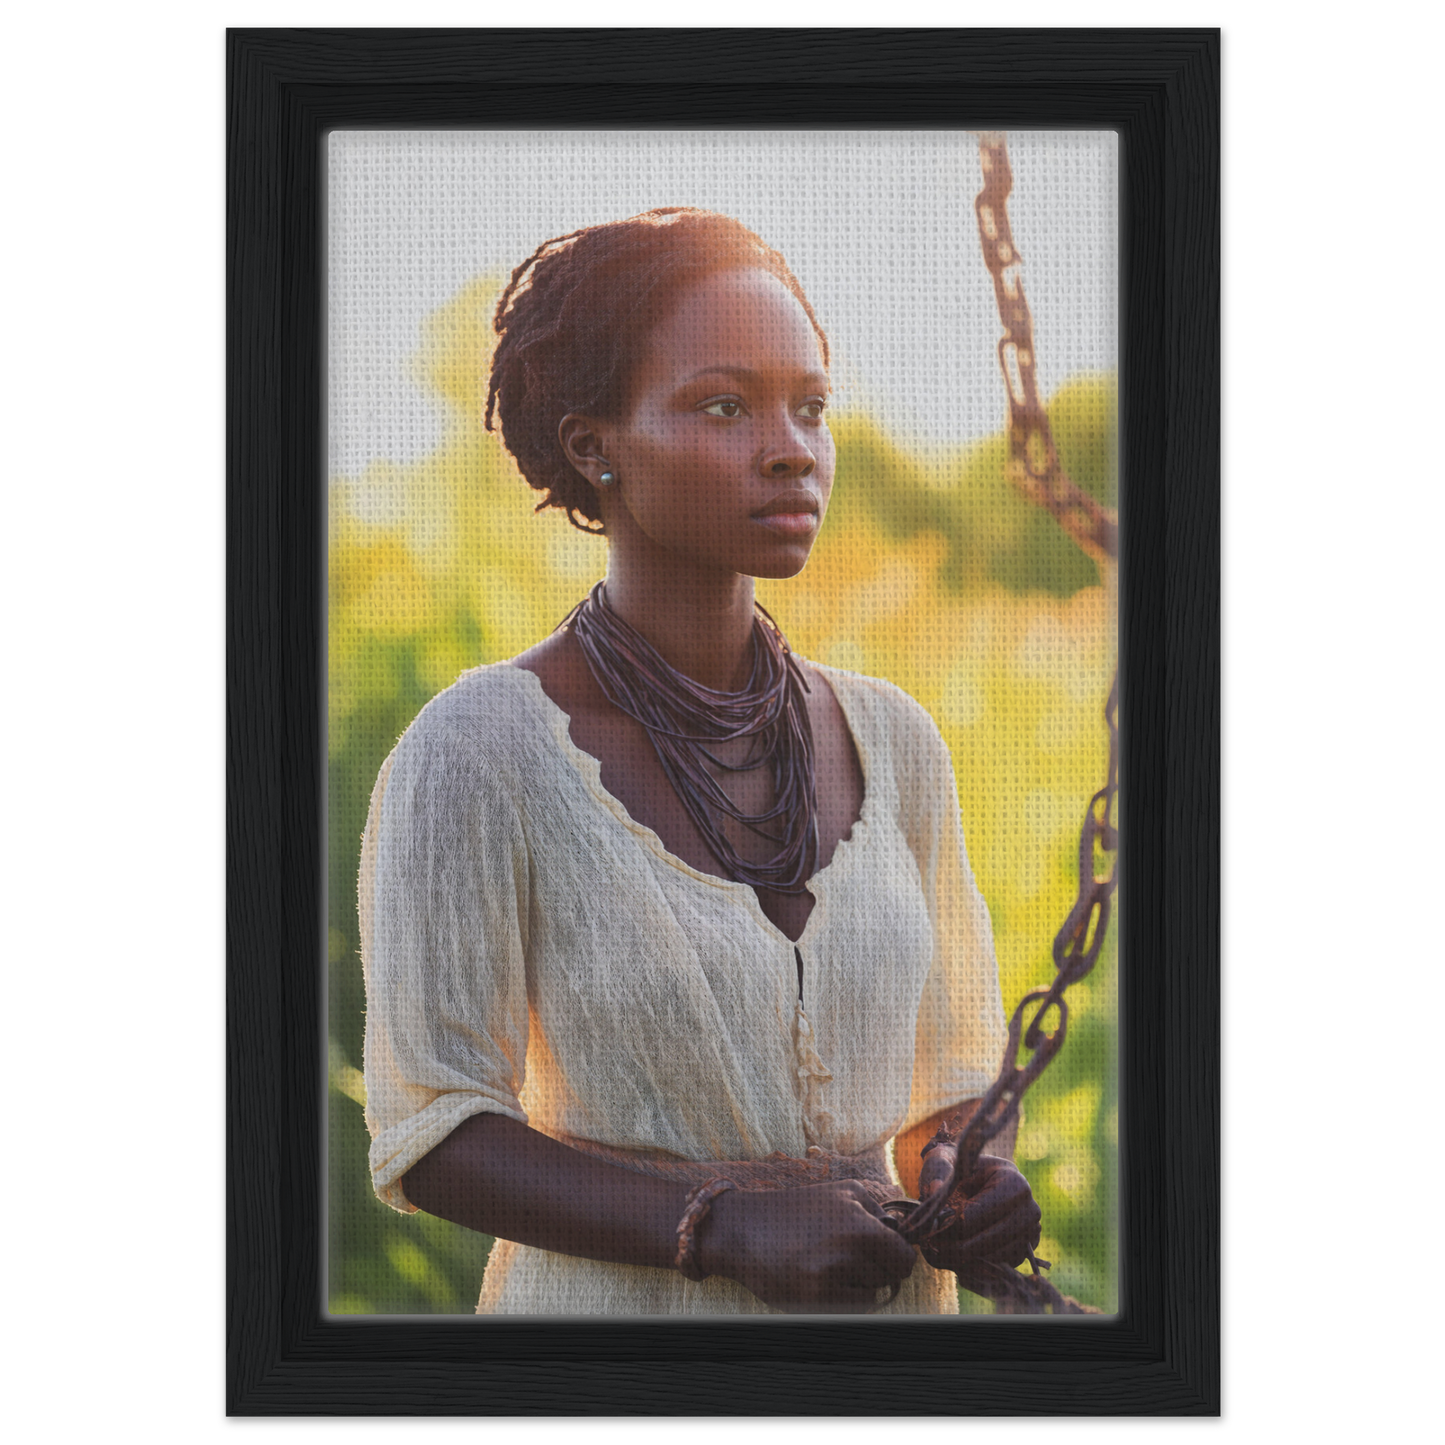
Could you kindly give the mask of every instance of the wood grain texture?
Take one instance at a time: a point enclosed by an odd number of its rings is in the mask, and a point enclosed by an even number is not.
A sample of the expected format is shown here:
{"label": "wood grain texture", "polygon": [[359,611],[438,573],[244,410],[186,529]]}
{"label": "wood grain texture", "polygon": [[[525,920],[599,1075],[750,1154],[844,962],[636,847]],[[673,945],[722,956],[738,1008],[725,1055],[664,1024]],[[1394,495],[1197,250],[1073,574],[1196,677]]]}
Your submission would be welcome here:
{"label": "wood grain texture", "polygon": [[[1217,1414],[1219,1409],[1219,34],[1215,30],[950,31],[233,31],[228,36],[228,1412],[238,1414]],[[1122,138],[1121,613],[1124,869],[1120,898],[1123,1274],[1121,1316],[1109,1322],[1071,1319],[628,1321],[332,1320],[322,1310],[324,1019],[323,165],[325,131],[335,126],[1113,127]]]}

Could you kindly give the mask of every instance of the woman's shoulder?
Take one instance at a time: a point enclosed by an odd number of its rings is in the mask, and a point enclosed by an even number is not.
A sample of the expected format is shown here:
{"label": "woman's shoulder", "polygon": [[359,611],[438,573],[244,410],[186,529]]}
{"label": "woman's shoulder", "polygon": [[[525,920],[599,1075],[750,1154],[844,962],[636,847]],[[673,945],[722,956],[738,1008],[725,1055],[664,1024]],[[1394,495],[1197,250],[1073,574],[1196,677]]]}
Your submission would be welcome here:
{"label": "woman's shoulder", "polygon": [[888,780],[882,791],[896,801],[900,824],[912,840],[928,817],[942,816],[939,810],[953,794],[953,764],[950,751],[932,715],[917,699],[891,681],[831,667],[817,668],[834,688],[862,752],[871,787],[879,778]]}
{"label": "woman's shoulder", "polygon": [[396,743],[395,757],[446,757],[454,761],[507,772],[535,752],[546,731],[546,699],[534,675],[506,661],[469,669],[424,705]]}
{"label": "woman's shoulder", "polygon": [[853,729],[867,728],[875,744],[892,751],[908,751],[919,748],[934,751],[944,745],[935,720],[925,707],[900,686],[888,680],[805,660],[806,667],[822,675],[838,697]]}

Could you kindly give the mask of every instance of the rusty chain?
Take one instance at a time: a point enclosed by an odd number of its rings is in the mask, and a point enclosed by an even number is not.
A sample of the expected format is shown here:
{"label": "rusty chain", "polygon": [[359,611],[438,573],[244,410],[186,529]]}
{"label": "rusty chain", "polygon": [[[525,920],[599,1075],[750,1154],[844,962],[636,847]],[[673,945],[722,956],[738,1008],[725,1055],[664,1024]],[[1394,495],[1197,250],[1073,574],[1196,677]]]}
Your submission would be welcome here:
{"label": "rusty chain", "polygon": [[[903,1237],[917,1244],[945,1230],[958,1217],[948,1201],[958,1185],[970,1177],[986,1145],[1017,1118],[1023,1095],[1063,1047],[1068,1023],[1067,989],[1090,973],[1103,946],[1117,884],[1118,682],[1117,667],[1104,711],[1109,740],[1106,782],[1090,800],[1079,837],[1079,895],[1052,945],[1056,974],[1050,986],[1029,991],[1014,1010],[999,1074],[966,1123],[957,1115],[941,1128],[923,1152],[941,1144],[958,1145],[950,1178],[926,1202],[898,1201],[886,1206]],[[1006,207],[1013,180],[1004,136],[987,131],[978,137],[984,184],[975,202],[979,236],[1004,330],[997,352],[1009,396],[1008,478],[1024,496],[1047,509],[1082,549],[1104,568],[1118,557],[1118,518],[1075,484],[1062,467],[1036,383],[1032,317],[1022,288],[1020,258],[1014,245]],[[1001,1264],[982,1264],[969,1286],[995,1300],[1000,1313],[1097,1313],[1062,1294],[1039,1271],[1049,1264],[1028,1251],[1029,1276]],[[1100,877],[1096,854],[1113,855]],[[1052,1033],[1044,1031],[1051,1014],[1057,1021]],[[1030,1056],[1020,1065],[1021,1048]]]}
{"label": "rusty chain", "polygon": [[1028,498],[1049,511],[1082,549],[1097,562],[1117,557],[1117,518],[1074,483],[1062,469],[1046,412],[1037,392],[1033,323],[1021,281],[1021,260],[1013,241],[1007,206],[1013,178],[1004,136],[987,132],[978,137],[984,184],[975,202],[979,236],[1004,332],[997,349],[1009,399],[1008,458],[1007,468],[1010,481]]}

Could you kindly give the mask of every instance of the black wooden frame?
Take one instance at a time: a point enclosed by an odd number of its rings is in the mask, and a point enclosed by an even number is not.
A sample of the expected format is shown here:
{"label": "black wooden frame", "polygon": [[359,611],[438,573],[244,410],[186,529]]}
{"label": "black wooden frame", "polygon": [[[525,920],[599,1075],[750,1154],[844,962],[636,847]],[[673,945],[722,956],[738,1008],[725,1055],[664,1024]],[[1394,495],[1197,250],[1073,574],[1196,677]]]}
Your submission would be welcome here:
{"label": "black wooden frame", "polygon": [[[928,31],[233,30],[228,35],[228,1292],[228,1412],[241,1415],[545,1413],[754,1414],[1216,1414],[1219,1407],[1219,36],[1216,30]],[[1121,720],[1127,884],[1120,894],[1125,966],[1121,969],[1122,1313],[1108,1322],[1060,1319],[669,1321],[336,1320],[324,1314],[321,1299],[324,891],[323,149],[329,127],[1110,127],[1120,132],[1123,221]]]}

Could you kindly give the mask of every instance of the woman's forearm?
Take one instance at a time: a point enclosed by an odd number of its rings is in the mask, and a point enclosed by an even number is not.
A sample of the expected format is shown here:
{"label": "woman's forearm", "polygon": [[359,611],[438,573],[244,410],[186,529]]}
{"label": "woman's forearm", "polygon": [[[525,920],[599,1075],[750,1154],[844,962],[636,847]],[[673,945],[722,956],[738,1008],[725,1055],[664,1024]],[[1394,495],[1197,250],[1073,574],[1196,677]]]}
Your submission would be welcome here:
{"label": "woman's forearm", "polygon": [[[679,1229],[690,1184],[635,1173],[575,1150],[502,1115],[480,1115],[465,1122],[403,1176],[404,1191],[419,1208],[474,1230],[553,1252],[616,1263],[674,1269]],[[916,1251],[885,1223],[879,1204],[864,1183],[852,1180],[831,1180],[775,1190],[737,1188],[719,1195],[695,1236],[694,1262],[702,1274],[731,1277],[771,1307],[786,1311],[864,1312],[876,1306],[880,1291],[897,1286],[913,1270]]]}
{"label": "woman's forearm", "polygon": [[670,1268],[675,1264],[678,1223],[686,1204],[688,1185],[639,1174],[581,1153],[506,1116],[485,1113],[466,1120],[403,1177],[406,1196],[422,1210],[474,1230],[554,1252],[612,1262]]}

